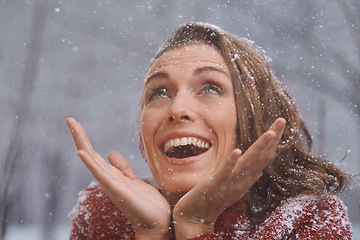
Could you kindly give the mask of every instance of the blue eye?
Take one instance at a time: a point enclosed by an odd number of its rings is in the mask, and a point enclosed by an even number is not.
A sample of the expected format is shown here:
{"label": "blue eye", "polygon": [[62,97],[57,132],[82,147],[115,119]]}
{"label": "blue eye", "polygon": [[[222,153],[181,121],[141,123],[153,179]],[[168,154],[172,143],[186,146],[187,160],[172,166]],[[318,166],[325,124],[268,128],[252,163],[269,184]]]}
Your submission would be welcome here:
{"label": "blue eye", "polygon": [[213,84],[206,84],[202,89],[202,93],[209,94],[214,94],[222,96],[224,92],[223,91],[221,88]]}
{"label": "blue eye", "polygon": [[167,98],[168,96],[167,90],[164,88],[156,88],[158,89],[154,89],[151,93],[148,99],[150,101],[151,101],[158,98]]}

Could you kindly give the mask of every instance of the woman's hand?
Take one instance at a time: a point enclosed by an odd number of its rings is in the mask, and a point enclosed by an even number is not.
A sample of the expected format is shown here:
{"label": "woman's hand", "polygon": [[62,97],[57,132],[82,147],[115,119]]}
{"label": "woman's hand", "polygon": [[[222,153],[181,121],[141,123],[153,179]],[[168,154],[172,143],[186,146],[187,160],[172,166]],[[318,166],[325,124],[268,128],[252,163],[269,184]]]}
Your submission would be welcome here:
{"label": "woman's hand", "polygon": [[173,211],[176,239],[180,240],[194,237],[206,233],[212,233],[214,225],[220,213],[240,199],[246,192],[260,177],[263,170],[269,163],[273,159],[284,129],[286,123],[284,119],[280,118],[275,121],[266,133],[261,136],[243,155],[239,149],[235,149],[226,161],[210,176],[182,197],[175,206]]}
{"label": "woman's hand", "polygon": [[108,159],[111,164],[107,163],[93,148],[81,124],[71,117],[66,121],[70,129],[76,146],[78,150],[77,154],[100,184],[102,189],[118,207],[133,226],[136,232],[136,239],[163,239],[168,232],[170,217],[170,208],[168,203],[164,197],[160,194],[158,190],[146,183],[137,176],[126,159],[117,152],[109,152]]}

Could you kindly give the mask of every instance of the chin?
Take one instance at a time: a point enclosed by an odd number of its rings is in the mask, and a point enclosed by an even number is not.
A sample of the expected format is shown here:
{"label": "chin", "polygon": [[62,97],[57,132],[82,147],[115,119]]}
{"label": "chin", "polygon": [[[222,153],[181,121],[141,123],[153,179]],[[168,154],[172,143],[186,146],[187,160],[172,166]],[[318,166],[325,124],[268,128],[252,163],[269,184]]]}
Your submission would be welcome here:
{"label": "chin", "polygon": [[200,179],[196,177],[194,177],[194,173],[184,173],[180,174],[177,174],[168,178],[160,180],[159,185],[165,190],[173,194],[182,196],[192,189],[196,186],[197,186],[200,181]]}

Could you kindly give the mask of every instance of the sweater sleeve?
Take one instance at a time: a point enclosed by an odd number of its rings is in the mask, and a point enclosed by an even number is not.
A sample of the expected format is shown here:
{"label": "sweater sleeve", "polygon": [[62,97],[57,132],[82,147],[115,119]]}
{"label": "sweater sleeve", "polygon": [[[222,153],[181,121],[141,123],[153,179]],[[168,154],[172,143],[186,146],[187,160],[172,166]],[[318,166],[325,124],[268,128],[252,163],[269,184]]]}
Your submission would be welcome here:
{"label": "sweater sleeve", "polygon": [[316,204],[317,208],[317,214],[311,222],[311,224],[304,226],[295,233],[290,239],[344,239],[348,240],[353,239],[350,222],[348,218],[346,206],[343,203],[337,196],[332,195],[328,195],[321,198]]}
{"label": "sweater sleeve", "polygon": [[127,239],[135,233],[132,227],[125,217],[112,201],[109,199],[101,189],[99,185],[92,184],[87,188],[80,192],[77,203],[73,209],[69,214],[71,221],[71,227],[70,240],[119,239]]}
{"label": "sweater sleeve", "polygon": [[299,197],[285,201],[282,205],[273,210],[273,211],[267,219],[257,227],[255,232],[251,237],[254,239],[264,238],[271,239],[304,239],[344,239],[348,240],[352,239],[350,223],[347,215],[346,208],[338,197],[333,195],[322,196],[324,197],[308,196]]}
{"label": "sweater sleeve", "polygon": [[189,239],[187,240],[222,240],[223,238],[219,235],[215,233],[210,233],[212,234],[203,234],[197,237]]}

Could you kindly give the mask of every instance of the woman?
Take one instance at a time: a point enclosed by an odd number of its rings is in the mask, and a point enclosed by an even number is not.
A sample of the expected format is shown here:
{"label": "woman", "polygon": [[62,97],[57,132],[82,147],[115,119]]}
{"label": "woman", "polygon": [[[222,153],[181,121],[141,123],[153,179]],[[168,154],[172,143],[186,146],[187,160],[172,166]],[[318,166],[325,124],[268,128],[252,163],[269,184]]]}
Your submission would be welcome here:
{"label": "woman", "polygon": [[80,194],[79,201],[70,215],[72,219],[71,239],[271,239],[352,239],[351,230],[345,207],[336,195],[346,184],[348,176],[344,171],[328,162],[310,154],[311,138],[300,116],[294,100],[273,74],[263,54],[247,40],[227,33],[214,26],[200,23],[191,23],[181,27],[171,36],[151,63],[145,78],[140,123],[141,149],[158,186],[154,187],[136,176],[128,162],[117,151],[108,154],[109,164],[94,151],[81,125],[73,117],[66,120],[78,149],[78,155],[101,185],[90,186]]}

